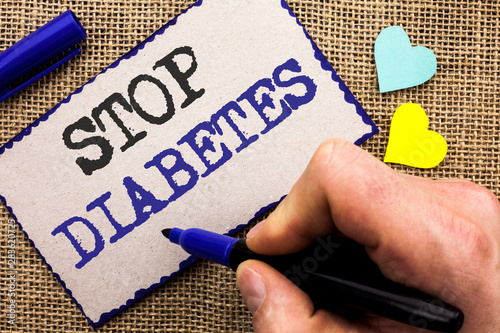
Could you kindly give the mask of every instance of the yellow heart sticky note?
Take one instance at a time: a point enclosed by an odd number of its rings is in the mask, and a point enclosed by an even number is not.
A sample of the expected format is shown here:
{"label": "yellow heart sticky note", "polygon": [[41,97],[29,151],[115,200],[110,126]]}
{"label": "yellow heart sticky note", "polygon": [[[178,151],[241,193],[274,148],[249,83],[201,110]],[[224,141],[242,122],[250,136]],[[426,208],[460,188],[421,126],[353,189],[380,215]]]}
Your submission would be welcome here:
{"label": "yellow heart sticky note", "polygon": [[419,105],[412,103],[408,103],[399,107],[394,114],[391,124],[389,139],[384,162],[395,163],[421,168],[431,168],[436,166],[445,158],[447,151],[447,142],[439,133],[428,130],[429,124],[428,118],[425,112]]}

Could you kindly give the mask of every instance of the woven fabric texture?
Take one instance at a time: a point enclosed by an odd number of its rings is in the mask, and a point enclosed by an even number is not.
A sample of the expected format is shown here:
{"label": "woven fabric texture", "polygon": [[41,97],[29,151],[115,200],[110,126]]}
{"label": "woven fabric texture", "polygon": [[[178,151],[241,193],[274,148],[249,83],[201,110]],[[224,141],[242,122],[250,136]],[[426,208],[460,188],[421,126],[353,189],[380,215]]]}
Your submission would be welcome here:
{"label": "woven fabric texture", "polygon": [[[373,0],[286,0],[293,11],[336,70],[382,131],[362,146],[382,161],[387,146],[391,117],[399,106],[408,102],[417,103],[427,111],[431,129],[443,135],[449,144],[448,154],[440,165],[429,171],[397,165],[390,165],[400,172],[436,179],[457,177],[466,178],[485,186],[500,196],[499,170],[500,126],[498,113],[500,98],[500,5],[495,1],[453,0],[440,1],[426,0],[405,1]],[[0,105],[0,141],[2,145],[51,108],[192,4],[195,0],[100,0],[74,1],[0,0],[0,52],[69,8],[74,11],[87,31],[88,37],[82,44],[83,54]],[[98,332],[252,332],[251,316],[241,300],[232,271],[201,260],[99,328]],[[16,328],[8,324],[8,296],[10,285],[7,262],[7,235],[10,216],[6,208],[0,205],[0,331],[39,332],[90,332],[94,331],[21,231],[16,230],[16,276],[15,280]],[[379,94],[374,55],[374,42],[379,32],[392,24],[405,28],[413,44],[427,47],[435,52],[438,62],[437,73],[430,81],[417,87],[383,94]]]}

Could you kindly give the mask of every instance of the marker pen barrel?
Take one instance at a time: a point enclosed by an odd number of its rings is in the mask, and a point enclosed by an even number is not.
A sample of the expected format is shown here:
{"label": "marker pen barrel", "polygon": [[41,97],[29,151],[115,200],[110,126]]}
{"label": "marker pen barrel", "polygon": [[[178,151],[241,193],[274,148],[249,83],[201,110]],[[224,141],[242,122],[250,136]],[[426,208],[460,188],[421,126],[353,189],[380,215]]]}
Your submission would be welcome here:
{"label": "marker pen barrel", "polygon": [[253,259],[265,262],[279,271],[308,294],[317,308],[343,312],[362,314],[366,312],[432,331],[456,333],[462,327],[464,316],[461,310],[436,298],[386,279],[375,264],[367,256],[364,247],[348,239],[337,237],[333,240],[329,238],[319,239],[317,243],[305,250],[291,255],[273,256],[260,255],[250,250],[246,245],[246,239],[238,239],[195,228],[185,230],[174,228],[162,230],[163,234],[172,242],[180,245],[188,253],[223,265],[236,270],[239,264],[246,260]]}

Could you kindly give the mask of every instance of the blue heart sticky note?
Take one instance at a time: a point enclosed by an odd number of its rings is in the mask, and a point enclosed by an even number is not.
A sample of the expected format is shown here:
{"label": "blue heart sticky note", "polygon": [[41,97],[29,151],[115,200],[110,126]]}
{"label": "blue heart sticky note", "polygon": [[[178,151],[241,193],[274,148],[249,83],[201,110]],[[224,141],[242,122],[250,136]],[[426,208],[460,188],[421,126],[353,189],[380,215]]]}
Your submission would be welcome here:
{"label": "blue heart sticky note", "polygon": [[409,38],[404,30],[398,26],[393,26],[383,29],[375,41],[375,58],[379,84],[379,88],[381,93],[413,87],[421,84],[429,80],[435,73],[437,69],[437,63],[435,55],[432,51],[425,47],[418,46],[412,47]]}

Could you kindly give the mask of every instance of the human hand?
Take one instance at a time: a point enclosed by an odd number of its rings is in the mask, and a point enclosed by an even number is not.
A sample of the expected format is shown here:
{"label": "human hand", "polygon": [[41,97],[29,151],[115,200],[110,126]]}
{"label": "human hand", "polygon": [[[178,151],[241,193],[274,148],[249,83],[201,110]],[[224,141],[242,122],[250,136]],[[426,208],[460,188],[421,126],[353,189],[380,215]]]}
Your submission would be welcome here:
{"label": "human hand", "polygon": [[[337,231],[365,246],[369,255],[388,279],[421,290],[463,310],[466,317],[461,332],[500,333],[500,203],[490,191],[465,180],[430,180],[397,173],[360,148],[339,139],[333,139],[324,143],[317,151],[303,174],[286,197],[269,217],[251,230],[247,236],[247,244],[251,250],[261,254],[276,255],[298,252],[308,246],[318,237]],[[351,321],[325,310],[315,310],[309,297],[280,273],[262,262],[251,260],[240,264],[237,271],[237,280],[242,296],[253,315],[254,332],[334,332],[338,333],[369,332],[421,332],[425,330],[382,318],[368,315],[360,320]]]}

